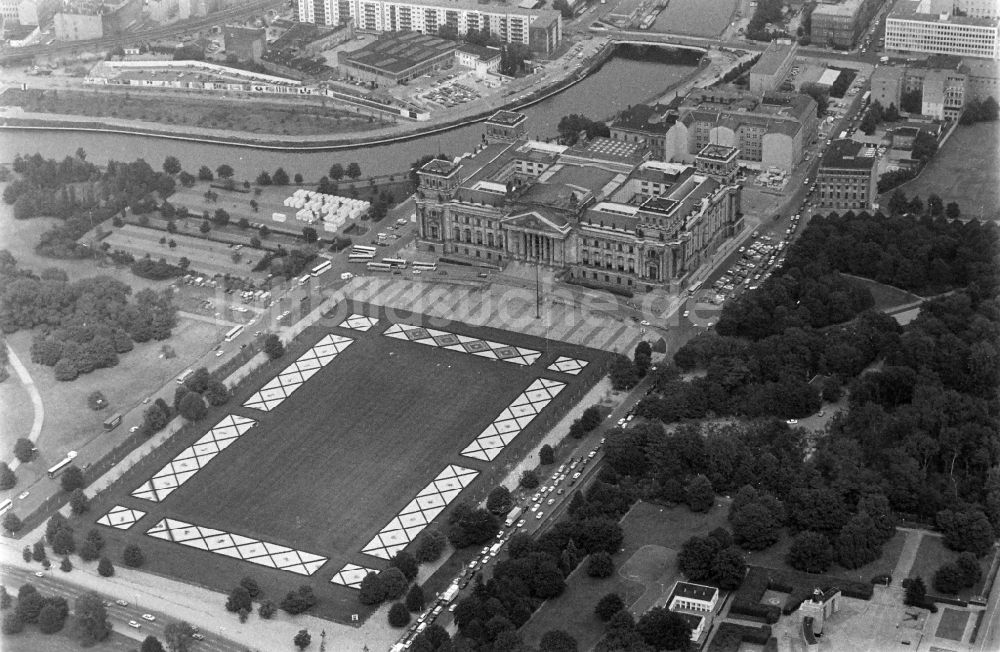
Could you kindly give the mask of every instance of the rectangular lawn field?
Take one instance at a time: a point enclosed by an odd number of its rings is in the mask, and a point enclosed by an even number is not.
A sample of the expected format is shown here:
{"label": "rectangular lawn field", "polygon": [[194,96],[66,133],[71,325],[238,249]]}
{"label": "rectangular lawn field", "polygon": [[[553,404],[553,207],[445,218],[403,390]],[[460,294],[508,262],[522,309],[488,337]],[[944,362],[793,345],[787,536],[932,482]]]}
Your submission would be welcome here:
{"label": "rectangular lawn field", "polygon": [[[277,600],[289,590],[307,582],[321,599],[313,614],[347,622],[354,613],[364,616],[372,610],[357,603],[357,591],[329,582],[348,563],[378,570],[386,566],[386,561],[361,550],[450,464],[479,473],[451,503],[484,498],[512,457],[522,454],[602,373],[608,354],[507,333],[452,324],[448,331],[533,349],[542,354],[532,365],[520,365],[383,335],[386,320],[368,332],[322,327],[309,328],[270,371],[243,382],[226,405],[212,410],[199,427],[169,441],[95,499],[90,513],[75,526],[85,532],[115,504],[146,512],[128,531],[99,527],[109,543],[109,555],[119,559],[124,545],[137,541],[145,551],[146,569],[225,592],[247,574],[256,578],[268,596]],[[165,518],[327,557],[328,561],[310,576],[264,567],[144,534]],[[229,413],[258,422],[158,502],[134,497],[132,493]],[[566,385],[492,462],[465,457],[460,452],[483,432],[533,381],[543,377]],[[243,406],[268,381],[329,333],[354,341],[268,412]],[[590,365],[575,376],[545,369],[561,354],[587,360]],[[448,511],[437,516],[432,526],[443,527]]]}
{"label": "rectangular lawn field", "polygon": [[962,641],[970,612],[945,607],[934,635],[939,638],[944,638],[958,642]]}

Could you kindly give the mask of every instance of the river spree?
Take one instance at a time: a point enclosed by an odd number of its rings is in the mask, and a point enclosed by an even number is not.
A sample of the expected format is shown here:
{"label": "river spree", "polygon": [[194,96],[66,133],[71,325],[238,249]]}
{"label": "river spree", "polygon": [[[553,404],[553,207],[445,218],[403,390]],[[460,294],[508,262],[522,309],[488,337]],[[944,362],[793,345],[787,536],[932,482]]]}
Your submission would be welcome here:
{"label": "river spree", "polygon": [[[92,161],[145,159],[157,169],[167,155],[178,157],[185,169],[193,173],[203,164],[213,169],[224,162],[234,167],[237,178],[253,179],[262,170],[273,170],[280,166],[291,174],[300,173],[308,180],[315,181],[334,163],[357,162],[365,175],[402,172],[423,155],[443,152],[453,156],[471,150],[481,139],[483,131],[480,123],[441,133],[383,146],[358,148],[324,153],[298,153],[263,150],[232,146],[203,144],[152,137],[78,132],[27,130],[0,130],[0,160],[8,162],[18,153],[40,152],[43,156],[60,159],[82,147]],[[628,106],[649,100],[693,70],[693,66],[666,62],[659,60],[616,57],[605,63],[601,69],[573,87],[525,110],[528,117],[528,135],[532,138],[554,137],[559,118],[572,113],[580,114],[595,119],[607,119]]]}

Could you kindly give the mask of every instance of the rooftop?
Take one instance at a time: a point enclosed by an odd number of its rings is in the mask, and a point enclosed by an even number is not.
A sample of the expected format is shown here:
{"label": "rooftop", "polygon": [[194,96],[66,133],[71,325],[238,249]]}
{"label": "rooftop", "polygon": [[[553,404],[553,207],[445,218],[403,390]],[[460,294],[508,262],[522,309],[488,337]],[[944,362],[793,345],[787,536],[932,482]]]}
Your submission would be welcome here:
{"label": "rooftop", "polygon": [[685,620],[693,632],[696,631],[704,619],[703,616],[676,610],[675,613]]}
{"label": "rooftop", "polygon": [[738,148],[715,144],[708,144],[696,155],[701,158],[723,161],[728,160],[737,154]]}
{"label": "rooftop", "polygon": [[579,142],[566,150],[565,155],[598,161],[622,162],[638,164],[643,159],[644,145],[640,143],[629,142],[600,137],[584,142]]}
{"label": "rooftop", "polygon": [[486,120],[486,122],[510,127],[515,126],[526,120],[526,116],[523,114],[506,110],[500,110],[495,113]]}
{"label": "rooftop", "polygon": [[454,52],[457,46],[454,42],[429,35],[413,32],[390,32],[381,36],[376,40],[353,52],[340,54],[342,60],[391,73],[400,73],[424,62]]}
{"label": "rooftop", "polygon": [[488,61],[494,58],[499,58],[501,55],[499,48],[463,43],[456,48],[461,51],[475,56],[483,61]]}
{"label": "rooftop", "polygon": [[699,600],[709,602],[715,598],[718,594],[718,589],[714,587],[678,581],[675,585],[667,605],[676,597]]}
{"label": "rooftop", "polygon": [[832,16],[847,17],[854,16],[858,12],[862,5],[867,0],[845,0],[836,4],[818,4],[813,11],[813,16]]}
{"label": "rooftop", "polygon": [[985,26],[996,26],[1000,23],[1000,19],[994,18],[982,18],[967,16],[957,16],[953,14],[932,11],[932,6],[930,0],[898,0],[893,8],[889,13],[887,19],[914,20],[928,22],[938,22],[955,24]]}
{"label": "rooftop", "polygon": [[658,104],[654,105],[637,104],[619,113],[612,125],[613,128],[654,133],[666,133],[677,120],[677,113],[667,105]]}
{"label": "rooftop", "polygon": [[824,153],[820,168],[855,169],[872,169],[876,162],[875,156],[867,155],[872,149],[862,143],[846,139],[833,141]]}
{"label": "rooftop", "polygon": [[789,56],[793,55],[798,46],[793,42],[783,44],[776,41],[772,41],[756,64],[751,69],[751,74],[774,75],[786,61]]}

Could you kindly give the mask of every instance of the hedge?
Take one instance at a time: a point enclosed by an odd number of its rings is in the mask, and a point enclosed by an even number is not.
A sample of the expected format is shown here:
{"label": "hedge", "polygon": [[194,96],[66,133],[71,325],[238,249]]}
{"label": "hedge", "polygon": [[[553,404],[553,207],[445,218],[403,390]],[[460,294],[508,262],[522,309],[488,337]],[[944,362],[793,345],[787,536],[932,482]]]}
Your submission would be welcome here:
{"label": "hedge", "polygon": [[737,652],[743,643],[762,645],[768,645],[771,639],[772,628],[767,625],[755,627],[728,622],[723,622],[719,626],[706,652]]}
{"label": "hedge", "polygon": [[585,279],[579,279],[568,276],[564,280],[567,284],[577,285],[593,289],[606,291],[619,296],[630,298],[634,297],[633,291],[626,288],[603,284]]}

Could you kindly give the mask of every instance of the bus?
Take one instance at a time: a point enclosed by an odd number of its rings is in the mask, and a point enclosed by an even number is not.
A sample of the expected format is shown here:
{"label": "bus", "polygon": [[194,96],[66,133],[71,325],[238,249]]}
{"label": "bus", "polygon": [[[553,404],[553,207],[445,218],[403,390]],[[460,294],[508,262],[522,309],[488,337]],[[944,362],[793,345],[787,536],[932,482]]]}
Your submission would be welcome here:
{"label": "bus", "polygon": [[357,253],[353,253],[348,256],[348,261],[353,263],[356,262],[366,262],[373,261],[375,257],[373,253],[361,252]]}
{"label": "bus", "polygon": [[303,276],[298,279],[298,285],[302,286],[309,282],[311,278],[308,274]]}
{"label": "bus", "polygon": [[370,253],[374,255],[377,251],[376,247],[371,246],[357,245],[353,245],[351,253],[361,253],[365,252]]}
{"label": "bus", "polygon": [[392,266],[388,264],[383,262],[379,262],[369,261],[367,264],[367,269],[370,271],[392,271]]}
{"label": "bus", "polygon": [[117,427],[121,423],[122,419],[122,414],[116,413],[109,418],[103,422],[103,427],[108,431],[112,430]]}
{"label": "bus", "polygon": [[0,502],[0,515],[2,515],[12,507],[12,501],[9,497]]}
{"label": "bus", "polygon": [[424,271],[432,271],[436,270],[437,264],[432,262],[414,261],[411,264],[414,269],[418,269]]}
{"label": "bus", "polygon": [[871,95],[871,91],[866,91],[862,97],[861,103],[861,107],[864,108],[869,105]]}
{"label": "bus", "polygon": [[331,261],[325,261],[318,265],[311,270],[311,274],[313,277],[317,277],[332,267]]}
{"label": "bus", "polygon": [[48,470],[48,477],[53,478],[57,476],[68,466],[72,463],[74,458],[68,456],[63,459],[50,468]]}
{"label": "bus", "polygon": [[181,375],[177,377],[176,381],[178,384],[182,384],[189,378],[194,375],[194,369],[188,368],[190,369],[185,370]]}
{"label": "bus", "polygon": [[387,264],[393,267],[405,268],[407,263],[406,259],[398,258],[386,258],[382,258],[382,262]]}
{"label": "bus", "polygon": [[231,342],[243,332],[244,326],[242,325],[235,326],[227,332],[225,338],[225,342]]}

